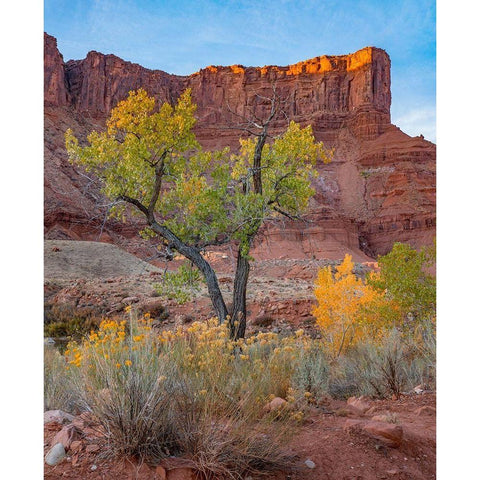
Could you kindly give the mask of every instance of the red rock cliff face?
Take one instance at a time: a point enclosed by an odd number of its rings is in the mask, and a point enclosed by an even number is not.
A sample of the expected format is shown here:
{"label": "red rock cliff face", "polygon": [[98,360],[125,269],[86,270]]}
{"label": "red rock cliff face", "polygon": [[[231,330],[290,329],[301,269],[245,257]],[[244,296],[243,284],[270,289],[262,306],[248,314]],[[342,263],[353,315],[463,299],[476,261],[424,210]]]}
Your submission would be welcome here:
{"label": "red rock cliff face", "polygon": [[[101,126],[112,108],[132,90],[142,87],[159,100],[172,102],[189,86],[198,107],[196,132],[198,140],[206,148],[229,146],[237,149],[239,132],[225,127],[234,125],[238,118],[232,114],[266,116],[268,106],[261,96],[269,96],[274,83],[279,94],[288,100],[285,105],[286,117],[273,124],[274,133],[284,129],[288,118],[304,125],[311,124],[316,138],[335,148],[335,159],[330,165],[320,167],[320,176],[315,182],[317,193],[311,204],[309,223],[269,226],[265,240],[257,245],[257,250],[263,257],[278,256],[278,246],[289,255],[340,258],[343,251],[351,251],[358,259],[387,252],[395,241],[407,241],[417,246],[431,241],[435,231],[435,145],[421,138],[408,137],[390,122],[390,59],[384,50],[368,47],[349,55],[319,57],[285,67],[210,66],[190,76],[174,76],[159,70],[149,70],[111,55],[90,52],[84,60],[63,62],[52,36],[45,35],[46,196],[46,237],[92,238],[98,230],[99,219],[91,218],[102,213],[96,209],[94,199],[85,194],[88,181],[66,163],[66,154],[63,148],[63,132],[69,125],[81,136]],[[106,223],[103,230],[104,240],[120,243],[126,238],[133,238],[134,230],[127,231],[114,223]]]}

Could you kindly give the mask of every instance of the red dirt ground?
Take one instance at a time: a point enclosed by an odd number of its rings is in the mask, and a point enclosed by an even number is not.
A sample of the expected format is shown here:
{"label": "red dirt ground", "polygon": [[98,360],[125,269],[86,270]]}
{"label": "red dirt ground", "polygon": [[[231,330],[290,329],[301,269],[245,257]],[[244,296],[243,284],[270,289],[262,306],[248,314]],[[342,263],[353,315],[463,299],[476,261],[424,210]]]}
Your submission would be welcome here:
{"label": "red dirt ground", "polygon": [[[436,478],[436,426],[434,414],[419,415],[415,412],[422,406],[436,407],[436,393],[425,393],[418,395],[403,396],[398,400],[371,400],[372,409],[364,417],[359,414],[349,415],[349,418],[369,419],[374,415],[388,414],[396,419],[396,423],[403,427],[403,439],[399,448],[387,448],[371,438],[358,433],[348,433],[344,431],[346,401],[329,400],[320,407],[313,409],[289,446],[296,459],[296,466],[293,471],[278,474],[274,479],[307,480],[372,480],[383,479],[406,480],[424,480]],[[93,429],[85,428],[80,450],[75,453],[67,451],[67,457],[59,465],[52,467],[45,464],[44,479],[69,478],[75,480],[87,479],[98,480],[160,480],[154,469],[144,465],[139,466],[127,461],[106,459],[101,437],[95,434]],[[50,447],[54,436],[63,426],[55,423],[45,424],[44,437],[45,454]],[[100,448],[94,452],[86,453],[86,447],[93,444],[98,444]],[[314,468],[309,468],[304,464],[308,458],[316,464]],[[167,478],[173,478],[169,470]],[[97,467],[92,470],[92,464]]]}

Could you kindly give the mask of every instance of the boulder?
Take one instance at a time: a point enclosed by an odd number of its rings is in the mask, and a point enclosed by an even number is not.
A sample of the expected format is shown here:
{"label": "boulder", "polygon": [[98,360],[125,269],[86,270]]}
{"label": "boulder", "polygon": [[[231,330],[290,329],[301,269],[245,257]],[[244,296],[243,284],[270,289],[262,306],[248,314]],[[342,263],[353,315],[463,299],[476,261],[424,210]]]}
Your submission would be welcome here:
{"label": "boulder", "polygon": [[347,401],[347,405],[354,408],[359,411],[362,415],[366,413],[370,408],[371,407],[366,398],[366,397],[362,396],[360,397],[350,397]]}
{"label": "boulder", "polygon": [[80,429],[79,431],[74,424],[70,424],[64,426],[55,436],[53,439],[52,444],[60,443],[64,446],[65,450],[70,450],[72,443],[80,438],[81,434]]}
{"label": "boulder", "polygon": [[403,435],[403,429],[401,426],[383,422],[382,422],[347,419],[344,425],[344,432],[362,434],[381,442],[386,446],[393,448],[399,447],[402,441]]}
{"label": "boulder", "polygon": [[50,410],[45,412],[44,413],[44,424],[46,423],[55,422],[60,424],[64,424],[72,422],[74,420],[74,416],[61,410]]}
{"label": "boulder", "polygon": [[369,421],[364,425],[363,430],[370,436],[375,439],[380,441],[384,444],[389,447],[395,448],[399,447],[402,441],[403,435],[403,428],[400,426],[382,422]]}
{"label": "boulder", "polygon": [[65,457],[66,455],[65,449],[62,443],[57,443],[49,450],[45,457],[45,463],[46,463],[51,466],[54,466],[61,462]]}
{"label": "boulder", "polygon": [[376,415],[371,418],[372,421],[381,422],[388,422],[388,416],[384,414],[380,415]]}

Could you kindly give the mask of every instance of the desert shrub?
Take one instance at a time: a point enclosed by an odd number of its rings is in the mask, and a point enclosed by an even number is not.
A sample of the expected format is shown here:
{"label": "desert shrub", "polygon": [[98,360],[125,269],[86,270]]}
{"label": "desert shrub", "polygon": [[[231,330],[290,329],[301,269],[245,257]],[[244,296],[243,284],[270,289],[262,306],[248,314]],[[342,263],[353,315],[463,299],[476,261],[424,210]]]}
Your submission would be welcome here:
{"label": "desert shrub", "polygon": [[393,395],[399,396],[403,391],[408,390],[421,383],[434,382],[435,376],[435,368],[431,361],[418,347],[418,340],[407,338],[394,328],[380,342],[366,341],[358,344],[345,355],[339,358],[332,368],[333,374],[330,381],[330,392],[335,396],[344,398],[353,395],[364,395],[382,398]]}
{"label": "desert shrub", "polygon": [[101,319],[99,312],[95,312],[91,309],[77,309],[74,305],[66,304],[56,304],[54,305],[46,305],[44,311],[44,336],[49,337],[59,337],[80,336],[86,334],[93,329],[97,329]]}
{"label": "desert shrub", "polygon": [[[208,478],[226,474],[239,478],[245,475],[284,466],[287,459],[281,448],[283,442],[302,418],[307,387],[309,396],[322,390],[321,375],[313,364],[315,358],[319,358],[318,345],[301,331],[283,338],[273,333],[260,333],[245,340],[229,340],[228,325],[219,325],[215,319],[202,323],[196,322],[173,331],[153,332],[148,315],[136,322],[130,309],[130,319],[120,322],[106,320],[81,343],[72,342],[65,353],[71,379],[82,409],[92,411],[103,425],[113,454],[138,456],[152,460],[168,455],[187,455]],[[266,402],[277,396],[287,399],[287,405],[283,410],[266,413]],[[300,381],[297,370],[307,357],[311,364],[303,369],[305,381]]]}
{"label": "desert shrub", "polygon": [[75,412],[78,400],[72,388],[70,378],[67,374],[65,357],[55,348],[47,345],[44,350],[44,411],[58,409],[70,412]]}
{"label": "desert shrub", "polygon": [[387,297],[392,299],[399,307],[402,315],[402,328],[414,329],[421,320],[434,318],[436,306],[436,277],[429,271],[435,266],[435,245],[431,247],[424,247],[418,251],[406,244],[395,243],[390,253],[384,256],[380,256],[378,260],[380,271],[369,275],[367,280],[368,284],[380,291],[384,291]]}
{"label": "desert shrub", "polygon": [[179,304],[183,304],[193,297],[193,295],[198,292],[203,281],[203,278],[199,270],[190,264],[181,265],[176,272],[164,272],[161,282],[153,284],[153,287],[156,293],[160,296],[176,300]]}
{"label": "desert shrub", "polygon": [[318,343],[314,343],[312,347],[307,350],[303,349],[298,354],[299,356],[297,366],[293,375],[293,384],[295,389],[299,391],[303,391],[306,398],[315,398],[319,399],[328,392],[330,371],[330,367],[323,351]]}
{"label": "desert shrub", "polygon": [[396,314],[395,304],[387,299],[384,294],[367,284],[353,273],[354,264],[351,256],[347,254],[342,262],[333,274],[330,266],[319,269],[314,291],[317,303],[312,312],[315,317],[327,350],[331,356],[335,358],[364,339],[381,338],[385,329],[391,324]]}

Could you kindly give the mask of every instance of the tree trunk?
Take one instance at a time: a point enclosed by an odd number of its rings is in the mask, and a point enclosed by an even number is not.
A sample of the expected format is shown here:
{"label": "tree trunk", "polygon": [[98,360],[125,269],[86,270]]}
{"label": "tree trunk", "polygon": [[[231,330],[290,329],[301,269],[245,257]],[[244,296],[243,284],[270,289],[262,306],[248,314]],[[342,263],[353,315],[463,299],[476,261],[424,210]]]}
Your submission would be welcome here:
{"label": "tree trunk", "polygon": [[190,260],[203,274],[207,285],[209,295],[219,321],[219,323],[223,323],[226,319],[228,312],[219,286],[217,277],[214,271],[208,262],[203,257],[196,248],[186,245],[172,232],[167,228],[158,223],[154,220],[150,220],[149,222],[152,229],[168,241],[172,246],[176,250]]}
{"label": "tree trunk", "polygon": [[250,267],[248,256],[243,256],[241,250],[241,246],[239,246],[238,251],[237,262],[234,282],[233,297],[233,304],[230,322],[230,337],[235,340],[246,337],[245,336],[247,314],[246,303],[246,293]]}

